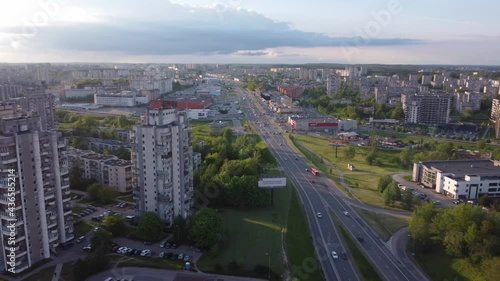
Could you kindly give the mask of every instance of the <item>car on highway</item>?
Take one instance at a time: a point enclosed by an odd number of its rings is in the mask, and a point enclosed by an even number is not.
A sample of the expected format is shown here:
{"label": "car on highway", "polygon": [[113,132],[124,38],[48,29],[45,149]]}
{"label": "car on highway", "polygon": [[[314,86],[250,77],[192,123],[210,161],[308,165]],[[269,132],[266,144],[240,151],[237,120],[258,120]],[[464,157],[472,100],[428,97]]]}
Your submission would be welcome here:
{"label": "car on highway", "polygon": [[345,211],[343,212],[345,216],[349,216],[349,215],[348,211]]}
{"label": "car on highway", "polygon": [[358,236],[356,237],[359,242],[364,242],[364,238],[360,236]]}
{"label": "car on highway", "polygon": [[338,253],[337,255],[336,251],[332,251],[331,254],[333,259],[338,259]]}
{"label": "car on highway", "polygon": [[342,259],[347,260],[347,254],[344,252],[342,252],[341,255]]}
{"label": "car on highway", "polygon": [[322,218],[322,213],[320,212],[318,212],[317,215],[318,218]]}

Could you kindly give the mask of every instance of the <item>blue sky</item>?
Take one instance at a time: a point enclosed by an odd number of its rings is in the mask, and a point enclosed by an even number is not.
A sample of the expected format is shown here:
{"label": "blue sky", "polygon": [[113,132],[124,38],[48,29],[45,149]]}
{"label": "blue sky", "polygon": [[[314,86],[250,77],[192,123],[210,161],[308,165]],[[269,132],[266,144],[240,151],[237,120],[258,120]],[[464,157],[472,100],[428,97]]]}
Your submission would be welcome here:
{"label": "blue sky", "polygon": [[252,0],[140,0],[20,0],[0,3],[0,62],[112,62],[246,63],[354,63],[419,64],[481,64],[500,65],[500,18],[496,14],[500,7],[500,1],[482,0],[471,1],[453,0],[432,1],[428,0]]}

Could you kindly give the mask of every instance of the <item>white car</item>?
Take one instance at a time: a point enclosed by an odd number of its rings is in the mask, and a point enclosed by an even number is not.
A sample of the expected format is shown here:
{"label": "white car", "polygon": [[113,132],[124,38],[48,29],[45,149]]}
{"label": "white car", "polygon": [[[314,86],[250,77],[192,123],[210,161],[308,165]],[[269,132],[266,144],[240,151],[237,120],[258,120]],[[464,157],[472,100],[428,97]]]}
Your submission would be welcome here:
{"label": "white car", "polygon": [[346,211],[344,211],[344,215],[347,216],[349,216],[349,213]]}
{"label": "white car", "polygon": [[317,215],[318,218],[322,218],[322,213],[320,212],[318,212]]}
{"label": "white car", "polygon": [[334,251],[332,251],[331,254],[333,258],[334,259],[338,259],[338,254]]}
{"label": "white car", "polygon": [[151,253],[152,252],[148,249],[144,250],[143,250],[140,255],[141,256],[149,256]]}

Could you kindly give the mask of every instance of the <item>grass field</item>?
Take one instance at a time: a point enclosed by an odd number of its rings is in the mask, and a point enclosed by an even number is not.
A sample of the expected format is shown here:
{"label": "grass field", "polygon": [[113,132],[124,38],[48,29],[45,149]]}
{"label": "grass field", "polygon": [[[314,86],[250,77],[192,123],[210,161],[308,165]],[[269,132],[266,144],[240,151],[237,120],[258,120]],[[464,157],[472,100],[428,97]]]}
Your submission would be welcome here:
{"label": "grass field", "polygon": [[85,235],[94,228],[95,225],[94,225],[91,223],[85,221],[81,221],[80,223],[74,225],[74,236],[75,238],[78,237]]}
{"label": "grass field", "polygon": [[27,281],[43,281],[52,280],[53,274],[54,276],[55,266],[54,266],[44,269],[28,278],[22,280]]}
{"label": "grass field", "polygon": [[75,214],[77,214],[82,212],[86,210],[86,208],[80,206],[76,206],[72,208],[72,212]]}
{"label": "grass field", "polygon": [[[256,265],[268,266],[268,253],[271,257],[270,262],[272,271],[280,275],[285,271],[284,262],[281,255],[282,251],[281,240],[283,230],[286,234],[288,255],[291,264],[301,264],[308,257],[315,257],[315,254],[307,223],[303,214],[303,210],[300,205],[292,186],[288,185],[287,188],[274,190],[274,203],[273,207],[245,211],[230,209],[221,210],[224,216],[225,224],[228,229],[226,245],[221,248],[219,255],[214,256],[209,253],[202,256],[197,265],[200,270],[208,272],[215,272],[216,264],[222,265],[223,271],[218,272],[260,277],[253,270]],[[228,270],[227,264],[234,260],[241,264],[238,272]],[[310,280],[323,280],[319,271],[309,273],[316,278]],[[267,278],[267,272],[264,276],[260,278]]]}
{"label": "grass field", "polygon": [[385,241],[388,241],[392,235],[400,229],[408,225],[410,219],[409,217],[397,216],[382,214],[375,213],[361,208],[353,207],[356,211],[369,226],[376,232],[379,237]]}
{"label": "grass field", "polygon": [[344,241],[348,248],[348,255],[352,260],[355,267],[361,275],[362,279],[365,281],[381,281],[383,280],[379,275],[378,271],[374,267],[368,260],[360,248],[351,236],[345,229],[333,211],[330,208],[329,211],[331,217],[339,231],[342,240]]}
{"label": "grass field", "polygon": [[136,201],[133,199],[133,195],[131,193],[130,195],[122,196],[117,197],[117,199],[128,202],[134,203]]}

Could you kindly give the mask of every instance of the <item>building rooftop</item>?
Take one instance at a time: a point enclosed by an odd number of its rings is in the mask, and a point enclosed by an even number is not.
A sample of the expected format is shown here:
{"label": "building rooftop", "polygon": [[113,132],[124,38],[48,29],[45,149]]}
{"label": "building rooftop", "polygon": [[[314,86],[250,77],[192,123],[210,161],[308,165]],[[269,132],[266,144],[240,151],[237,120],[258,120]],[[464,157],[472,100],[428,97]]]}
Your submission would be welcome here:
{"label": "building rooftop", "polygon": [[500,161],[484,160],[460,160],[456,161],[438,161],[420,162],[424,166],[431,167],[444,173],[449,173],[454,174],[453,178],[460,178],[466,175],[474,175],[484,177],[489,177],[497,175],[500,175]]}

